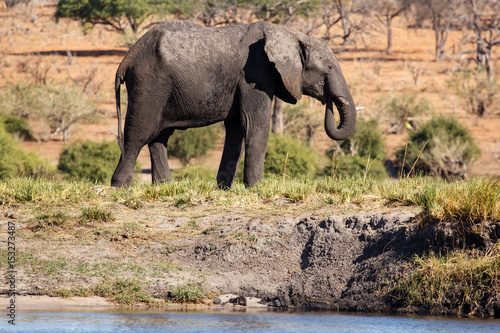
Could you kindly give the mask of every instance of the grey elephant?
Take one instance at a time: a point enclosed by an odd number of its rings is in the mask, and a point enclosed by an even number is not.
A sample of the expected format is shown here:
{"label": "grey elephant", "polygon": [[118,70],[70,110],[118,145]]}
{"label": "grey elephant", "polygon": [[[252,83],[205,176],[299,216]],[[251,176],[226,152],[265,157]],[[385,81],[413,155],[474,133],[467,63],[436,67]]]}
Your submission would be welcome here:
{"label": "grey elephant", "polygon": [[[335,140],[344,140],[353,132],[356,122],[356,107],[340,67],[330,47],[323,40],[308,36],[296,30],[283,26],[273,26],[264,22],[218,28],[206,28],[188,21],[171,21],[157,25],[140,38],[123,59],[117,71],[115,84],[118,121],[118,140],[121,150],[121,156],[110,185],[118,187],[131,185],[136,160],[141,149],[148,143],[151,158],[152,182],[160,182],[172,179],[167,158],[167,141],[174,130],[205,126],[224,121],[226,134],[222,157],[217,176],[217,183],[222,188],[230,188],[235,177],[244,146],[244,184],[251,187],[262,179],[264,161],[270,126],[272,98],[276,96],[288,103],[296,103],[304,94],[313,97],[326,104],[325,129],[328,136]],[[120,86],[125,81],[128,94],[128,106],[123,134],[121,123],[120,98]],[[339,111],[340,117],[339,126],[334,123],[333,102]]]}

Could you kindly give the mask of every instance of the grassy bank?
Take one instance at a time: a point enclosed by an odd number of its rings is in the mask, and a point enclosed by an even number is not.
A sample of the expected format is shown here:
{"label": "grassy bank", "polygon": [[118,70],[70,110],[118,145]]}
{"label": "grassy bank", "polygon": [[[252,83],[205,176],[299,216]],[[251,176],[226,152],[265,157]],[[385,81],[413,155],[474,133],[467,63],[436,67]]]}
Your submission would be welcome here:
{"label": "grassy bank", "polygon": [[[197,224],[201,218],[212,215],[273,216],[278,220],[284,216],[324,216],[375,211],[384,212],[407,209],[421,212],[419,221],[422,227],[435,222],[458,222],[458,232],[469,233],[484,225],[489,225],[500,221],[500,182],[494,179],[482,178],[452,183],[433,178],[412,178],[397,180],[375,180],[358,178],[305,180],[276,178],[266,179],[254,188],[246,188],[238,182],[231,190],[223,191],[218,189],[214,181],[187,178],[161,185],[146,184],[120,189],[85,182],[39,179],[13,178],[0,181],[0,200],[3,213],[10,219],[16,221],[17,253],[19,269],[39,293],[60,296],[80,296],[99,295],[121,304],[147,303],[158,304],[159,299],[182,302],[200,302],[203,298],[217,293],[204,284],[203,274],[191,271],[163,259],[163,253],[177,250],[169,246],[169,240],[193,237],[215,237],[232,242],[253,242],[253,235],[238,232],[221,234]],[[499,273],[500,252],[496,246],[488,249],[457,249],[444,255],[432,253],[422,254],[408,261],[409,273],[395,282],[389,293],[401,306],[416,306],[436,311],[438,304],[443,304],[457,313],[472,314],[487,292],[494,293],[500,290]],[[151,228],[151,222],[160,216],[183,220],[183,224],[174,230]],[[161,243],[161,251],[152,251],[137,257],[135,249]],[[1,249],[0,269],[7,270],[7,249]],[[452,299],[446,299],[447,295],[454,295]],[[175,285],[171,281],[182,281]]]}
{"label": "grassy bank", "polygon": [[246,188],[240,183],[236,183],[230,191],[220,191],[214,182],[205,180],[188,178],[160,185],[146,184],[120,189],[83,182],[72,182],[56,180],[17,178],[0,181],[0,202],[4,208],[22,205],[24,209],[35,211],[52,208],[93,204],[122,205],[134,209],[142,209],[149,204],[163,204],[168,206],[183,207],[198,205],[213,207],[266,208],[280,199],[290,203],[300,204],[305,211],[328,206],[352,206],[374,208],[389,207],[401,205],[421,208],[426,218],[444,221],[461,221],[473,223],[480,223],[486,221],[500,221],[500,181],[488,178],[477,178],[466,181],[449,183],[435,178],[412,178],[397,180],[377,180],[358,178],[333,179],[326,177],[322,179],[312,180],[269,178],[252,188]]}

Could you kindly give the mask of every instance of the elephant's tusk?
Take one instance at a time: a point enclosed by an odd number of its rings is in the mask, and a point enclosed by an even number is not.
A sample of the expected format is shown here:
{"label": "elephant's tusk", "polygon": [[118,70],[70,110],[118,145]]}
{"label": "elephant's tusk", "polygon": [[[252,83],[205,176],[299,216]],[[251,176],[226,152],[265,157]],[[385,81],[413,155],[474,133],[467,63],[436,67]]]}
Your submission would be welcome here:
{"label": "elephant's tusk", "polygon": [[365,107],[363,106],[359,106],[361,107],[356,107],[356,111],[359,111],[365,109]]}

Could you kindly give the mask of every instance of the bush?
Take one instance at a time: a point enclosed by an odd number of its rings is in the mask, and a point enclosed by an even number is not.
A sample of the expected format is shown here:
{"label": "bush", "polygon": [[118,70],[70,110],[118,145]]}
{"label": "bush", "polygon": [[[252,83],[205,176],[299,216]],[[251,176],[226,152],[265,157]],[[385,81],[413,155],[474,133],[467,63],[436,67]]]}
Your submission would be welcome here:
{"label": "bush", "polygon": [[348,177],[358,175],[378,179],[387,177],[383,161],[385,158],[385,147],[381,133],[376,120],[371,120],[367,121],[359,119],[356,126],[355,132],[347,139],[339,143],[334,141],[333,147],[327,154],[331,161],[335,153],[334,166],[330,164],[325,173],[337,176]]}
{"label": "bush", "polygon": [[0,178],[2,179],[21,176],[39,176],[46,172],[49,164],[45,165],[35,153],[27,153],[16,143],[14,139],[5,129],[3,125],[0,125]]}
{"label": "bush", "polygon": [[331,158],[334,151],[338,155],[346,155],[367,157],[383,159],[385,158],[385,147],[382,135],[376,120],[372,120],[366,121],[362,119],[358,119],[354,133],[347,139],[340,142],[339,145],[336,141],[334,144],[334,148],[328,152],[328,156]]}
{"label": "bush", "polygon": [[307,142],[310,148],[316,135],[324,126],[324,111],[320,111],[311,107],[308,102],[304,101],[293,105],[289,104],[285,104],[283,109],[284,134]]}
{"label": "bush", "polygon": [[284,136],[275,135],[271,133],[268,142],[264,166],[264,173],[269,174],[282,175],[285,171],[286,175],[295,177],[299,176],[307,178],[313,178],[317,173],[319,169],[319,155],[313,150],[309,148],[300,140]]}
{"label": "bush", "polygon": [[[99,143],[87,141],[85,142],[76,142],[64,148],[59,160],[58,169],[67,175],[68,177],[80,180],[88,180],[101,183],[108,183],[110,180],[120,157],[120,150],[115,141]],[[140,171],[140,165],[136,164],[136,171]]]}
{"label": "bush", "polygon": [[219,137],[219,129],[218,125],[196,128],[191,128],[184,131],[176,131],[170,138],[168,142],[168,152],[169,156],[175,157],[179,158],[184,165],[187,165],[191,159],[206,155],[208,151],[216,147],[217,141]]}
{"label": "bush", "polygon": [[390,124],[389,133],[401,133],[408,124],[410,124],[411,118],[417,117],[427,113],[430,111],[430,103],[425,99],[416,99],[414,96],[404,95],[403,96],[390,99],[383,99],[379,101],[380,107],[389,119]]}
{"label": "bush", "polygon": [[360,175],[364,178],[380,179],[388,177],[387,175],[385,167],[380,159],[374,159],[358,155],[352,156],[339,156],[334,159],[334,165],[331,171],[331,175],[337,177],[341,177],[346,178]]}
{"label": "bush", "polygon": [[423,125],[418,130],[411,132],[407,149],[404,147],[399,148],[396,153],[399,162],[407,173],[412,171],[421,172],[427,175],[436,176],[440,176],[448,180],[460,178],[465,178],[467,170],[470,164],[480,156],[480,151],[474,142],[468,130],[462,125],[452,118],[438,117],[432,119]]}
{"label": "bush", "polygon": [[77,122],[93,114],[94,110],[91,102],[87,96],[80,90],[68,84],[50,85],[30,85],[26,86],[14,85],[9,85],[0,91],[0,109],[7,114],[23,118],[30,118],[43,124],[49,129],[50,133],[49,137],[39,133],[32,133],[39,140],[46,140],[60,133],[65,141],[68,139],[71,127]]}
{"label": "bush", "polygon": [[464,106],[468,113],[482,117],[483,117],[489,114],[497,104],[499,97],[500,86],[496,80],[490,81],[485,70],[475,71],[469,70],[456,75],[446,83],[453,89],[462,100]]}
{"label": "bush", "polygon": [[29,140],[33,139],[33,137],[29,126],[26,120],[18,117],[0,113],[0,122],[3,126],[6,132],[10,133],[17,137],[25,140]]}

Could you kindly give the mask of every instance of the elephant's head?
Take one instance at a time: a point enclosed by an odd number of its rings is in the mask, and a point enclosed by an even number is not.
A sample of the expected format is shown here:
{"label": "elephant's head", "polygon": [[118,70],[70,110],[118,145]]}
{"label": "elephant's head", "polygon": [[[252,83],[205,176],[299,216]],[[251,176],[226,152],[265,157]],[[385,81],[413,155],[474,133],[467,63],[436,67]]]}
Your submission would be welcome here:
{"label": "elephant's head", "polygon": [[[296,103],[304,94],[315,98],[326,104],[325,121],[325,130],[328,136],[335,140],[345,140],[354,130],[357,116],[356,107],[338,62],[331,49],[326,42],[320,39],[308,36],[293,29],[282,26],[270,26],[265,32],[265,50],[269,59],[275,66],[281,77],[284,87],[278,87],[276,95],[287,102]],[[338,126],[334,123],[333,104],[334,102],[340,114],[340,122]]]}

